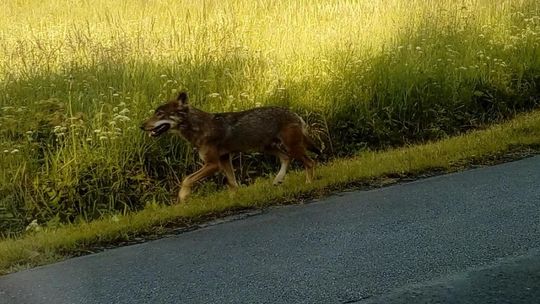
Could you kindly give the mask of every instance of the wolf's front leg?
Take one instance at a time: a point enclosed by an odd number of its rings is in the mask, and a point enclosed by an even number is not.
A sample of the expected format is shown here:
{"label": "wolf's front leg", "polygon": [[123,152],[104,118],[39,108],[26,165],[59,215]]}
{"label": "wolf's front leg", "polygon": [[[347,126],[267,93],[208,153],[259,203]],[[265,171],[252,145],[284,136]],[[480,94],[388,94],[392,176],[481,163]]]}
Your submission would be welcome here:
{"label": "wolf's front leg", "polygon": [[185,202],[185,201],[191,192],[191,188],[183,183],[182,184],[182,185],[178,195],[178,201],[181,202]]}
{"label": "wolf's front leg", "polygon": [[217,163],[206,163],[203,167],[194,173],[186,177],[183,182],[178,196],[180,202],[185,201],[191,192],[191,188],[193,184],[202,179],[213,174],[218,171],[219,167]]}
{"label": "wolf's front leg", "polygon": [[227,155],[222,155],[220,158],[220,169],[226,177],[227,183],[230,189],[234,191],[239,186],[236,180],[234,170],[232,166],[232,158],[230,154],[225,154]]}

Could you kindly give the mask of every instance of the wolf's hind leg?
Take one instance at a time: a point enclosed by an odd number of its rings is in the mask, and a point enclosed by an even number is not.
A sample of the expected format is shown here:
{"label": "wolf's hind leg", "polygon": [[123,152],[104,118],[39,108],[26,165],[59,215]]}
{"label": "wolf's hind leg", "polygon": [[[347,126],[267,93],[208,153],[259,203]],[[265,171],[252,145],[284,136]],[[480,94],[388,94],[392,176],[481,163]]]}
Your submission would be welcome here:
{"label": "wolf's hind leg", "polygon": [[287,128],[284,128],[280,134],[284,145],[288,153],[291,158],[296,159],[302,162],[305,168],[306,172],[306,183],[311,183],[314,178],[314,172],[315,162],[307,155],[306,142],[304,142],[305,136],[303,132],[301,127],[297,125],[292,125]]}

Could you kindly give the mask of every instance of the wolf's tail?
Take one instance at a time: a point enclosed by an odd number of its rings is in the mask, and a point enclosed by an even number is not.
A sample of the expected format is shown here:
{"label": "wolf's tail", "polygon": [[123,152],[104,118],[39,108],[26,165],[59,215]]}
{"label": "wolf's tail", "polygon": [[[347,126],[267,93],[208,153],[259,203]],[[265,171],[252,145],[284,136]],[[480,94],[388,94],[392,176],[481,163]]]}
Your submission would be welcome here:
{"label": "wolf's tail", "polygon": [[321,155],[322,153],[321,149],[319,148],[317,144],[315,144],[311,137],[309,135],[308,126],[306,122],[300,117],[299,117],[301,121],[302,125],[302,132],[304,137],[304,141],[308,150],[318,155]]}
{"label": "wolf's tail", "polygon": [[319,148],[307,134],[304,134],[304,140],[306,144],[306,148],[310,151],[318,155],[321,155],[322,153],[321,149]]}

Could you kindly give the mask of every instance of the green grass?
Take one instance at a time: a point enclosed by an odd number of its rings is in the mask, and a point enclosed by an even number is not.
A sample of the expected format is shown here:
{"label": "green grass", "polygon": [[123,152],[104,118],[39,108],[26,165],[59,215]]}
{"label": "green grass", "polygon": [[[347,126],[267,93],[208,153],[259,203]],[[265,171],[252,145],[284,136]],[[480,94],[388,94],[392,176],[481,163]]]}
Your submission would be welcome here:
{"label": "green grass", "polygon": [[127,241],[141,235],[155,235],[167,230],[163,227],[178,226],[185,226],[233,211],[249,208],[261,208],[286,201],[294,203],[303,197],[315,197],[334,189],[338,189],[360,182],[368,182],[385,176],[414,175],[436,169],[450,171],[462,168],[465,162],[482,160],[486,158],[529,147],[538,150],[540,146],[540,111],[522,115],[511,121],[482,130],[435,142],[379,152],[364,152],[355,157],[336,160],[317,168],[318,179],[309,185],[304,182],[304,173],[300,171],[292,172],[281,186],[271,186],[271,179],[259,179],[252,185],[240,188],[234,195],[227,191],[216,192],[208,195],[196,195],[186,204],[167,206],[148,204],[144,210],[126,215],[117,215],[99,220],[32,232],[19,239],[7,239],[0,242],[0,274],[55,261],[68,257],[71,253],[78,252],[100,245],[117,243],[121,241]]}
{"label": "green grass", "polygon": [[[535,108],[540,100],[540,5],[537,0],[496,1],[487,0],[441,1],[407,0],[338,0],[290,1],[212,0],[204,1],[23,0],[2,2],[0,23],[0,237],[23,236],[25,228],[33,221],[51,229],[69,223],[82,223],[116,214],[125,214],[170,201],[177,189],[179,180],[198,166],[196,156],[188,145],[171,137],[155,140],[148,139],[136,127],[155,106],[181,89],[188,90],[195,105],[209,111],[239,110],[267,104],[288,106],[306,118],[319,142],[326,147],[323,159],[352,155],[362,150],[385,148],[444,138],[511,117],[517,113]],[[236,158],[239,179],[245,184],[277,171],[277,164],[262,157],[245,155]],[[208,194],[221,187],[222,181],[217,177],[197,191]],[[253,189],[286,195],[255,184]]]}

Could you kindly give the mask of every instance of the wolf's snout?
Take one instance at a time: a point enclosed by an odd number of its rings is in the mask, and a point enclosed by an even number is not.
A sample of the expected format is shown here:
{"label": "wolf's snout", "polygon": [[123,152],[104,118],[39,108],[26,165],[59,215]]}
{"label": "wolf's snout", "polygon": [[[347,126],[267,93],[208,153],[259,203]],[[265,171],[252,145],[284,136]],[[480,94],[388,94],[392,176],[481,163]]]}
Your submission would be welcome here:
{"label": "wolf's snout", "polygon": [[140,129],[144,131],[148,131],[152,129],[153,127],[154,129],[154,126],[152,122],[148,120],[145,120],[141,123],[140,128]]}

